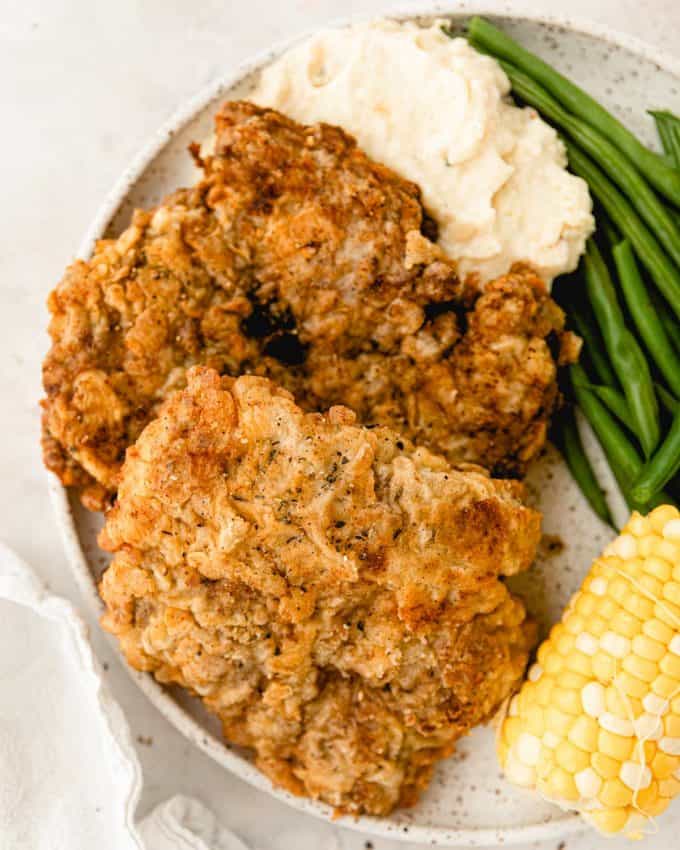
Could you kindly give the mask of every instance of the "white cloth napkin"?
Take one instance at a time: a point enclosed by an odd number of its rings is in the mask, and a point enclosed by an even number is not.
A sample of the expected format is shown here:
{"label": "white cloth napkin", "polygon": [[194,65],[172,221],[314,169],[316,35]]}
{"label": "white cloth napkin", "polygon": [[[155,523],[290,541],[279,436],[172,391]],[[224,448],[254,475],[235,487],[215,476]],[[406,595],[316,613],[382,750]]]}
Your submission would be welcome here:
{"label": "white cloth napkin", "polygon": [[196,799],[179,795],[158,806],[139,824],[139,833],[147,850],[247,850],[244,844],[232,833],[224,828],[217,820],[211,811]]}
{"label": "white cloth napkin", "polygon": [[0,848],[10,850],[211,850],[247,850],[199,801],[179,795],[157,807],[137,828],[133,821],[143,779],[125,716],[109,691],[87,638],[87,627],[70,602],[49,594],[34,574],[12,551],[0,543]]}

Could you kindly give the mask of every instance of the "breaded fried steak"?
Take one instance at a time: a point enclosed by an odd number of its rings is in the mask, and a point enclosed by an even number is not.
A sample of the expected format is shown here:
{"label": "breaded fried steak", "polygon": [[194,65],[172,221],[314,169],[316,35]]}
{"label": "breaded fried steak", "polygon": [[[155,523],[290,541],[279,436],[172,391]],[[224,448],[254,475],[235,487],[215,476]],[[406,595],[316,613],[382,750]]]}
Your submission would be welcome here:
{"label": "breaded fried steak", "polygon": [[498,578],[528,568],[540,537],[540,515],[522,503],[523,485],[453,468],[444,460],[388,429],[359,427],[349,409],[334,406],[327,414],[303,413],[287,392],[260,377],[223,378],[202,366],[188,371],[188,388],[172,395],[126,455],[115,506],[108,513],[100,544],[116,554],[101,583],[105,628],[117,636],[130,665],[197,693],[220,719],[227,739],[253,749],[258,766],[278,785],[327,802],[342,812],[384,814],[396,806],[413,804],[426,785],[436,761],[451,753],[457,739],[475,725],[488,719],[521,678],[535,634],[522,605]]}
{"label": "breaded fried steak", "polygon": [[86,505],[101,509],[115,492],[123,456],[171,390],[184,386],[186,369],[198,363],[227,374],[253,373],[268,376],[289,389],[306,410],[324,410],[336,403],[350,404],[366,424],[388,424],[454,462],[477,462],[500,475],[520,475],[544,443],[547,422],[556,399],[556,361],[563,335],[563,315],[533,272],[522,268],[486,286],[484,294],[457,278],[453,264],[421,231],[430,229],[416,187],[365,156],[343,130],[325,125],[304,127],[273,111],[238,102],[225,104],[217,117],[216,153],[201,162],[205,174],[195,187],[176,192],[155,210],[135,213],[130,227],[117,239],[99,241],[91,260],[73,263],[50,297],[52,347],[44,363],[44,458],[65,484],[81,487]]}

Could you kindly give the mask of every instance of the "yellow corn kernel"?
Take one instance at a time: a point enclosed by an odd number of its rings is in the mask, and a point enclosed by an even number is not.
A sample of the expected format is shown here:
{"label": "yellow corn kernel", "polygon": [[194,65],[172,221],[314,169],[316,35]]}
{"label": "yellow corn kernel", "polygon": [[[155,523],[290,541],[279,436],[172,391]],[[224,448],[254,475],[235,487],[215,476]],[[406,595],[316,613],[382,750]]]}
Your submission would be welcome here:
{"label": "yellow corn kernel", "polygon": [[590,762],[589,754],[580,749],[567,741],[563,741],[555,750],[555,758],[557,765],[563,768],[572,776],[588,767]]}
{"label": "yellow corn kernel", "polygon": [[634,513],[626,527],[626,530],[631,534],[639,538],[649,536],[653,534],[653,528],[649,519],[638,514]]}
{"label": "yellow corn kernel", "polygon": [[631,754],[633,746],[633,738],[616,734],[604,729],[600,729],[598,736],[598,751],[617,759],[622,762],[629,758]]}
{"label": "yellow corn kernel", "polygon": [[662,659],[659,664],[659,668],[661,672],[674,679],[680,684],[680,656],[673,653],[667,653]]}
{"label": "yellow corn kernel", "polygon": [[[657,555],[655,550],[655,554],[644,559],[643,568],[646,574],[656,579],[661,583],[669,581],[672,576],[672,567],[669,561]],[[665,541],[659,541],[662,546]]]}
{"label": "yellow corn kernel", "polygon": [[638,656],[630,654],[622,662],[622,669],[639,679],[646,682],[652,682],[657,676],[659,669],[658,665]]}
{"label": "yellow corn kernel", "polygon": [[666,737],[680,738],[680,717],[679,715],[668,713],[663,719],[664,731]]}
{"label": "yellow corn kernel", "polygon": [[605,780],[617,777],[620,771],[621,761],[606,755],[599,750],[591,755],[591,764],[600,777]]}
{"label": "yellow corn kernel", "polygon": [[661,581],[654,576],[647,573],[648,572],[643,572],[637,580],[638,590],[643,590],[644,592],[652,597],[657,598],[663,594],[665,587],[665,583]]}
{"label": "yellow corn kernel", "polygon": [[632,790],[625,785],[619,778],[614,778],[605,781],[598,797],[599,801],[606,806],[614,808],[627,806],[631,803],[633,794]]}
{"label": "yellow corn kernel", "polygon": [[680,608],[667,599],[663,599],[655,604],[654,609],[654,615],[656,617],[676,631],[680,626]]}
{"label": "yellow corn kernel", "polygon": [[519,717],[509,717],[504,720],[502,731],[502,735],[506,744],[510,747],[514,744],[523,730],[524,726]]}
{"label": "yellow corn kernel", "polygon": [[635,638],[641,631],[642,625],[639,619],[626,611],[620,610],[611,621],[610,630],[631,639]]}
{"label": "yellow corn kernel", "polygon": [[592,667],[594,678],[599,681],[605,684],[609,684],[615,677],[620,666],[612,656],[602,652],[599,652],[592,660]]}
{"label": "yellow corn kernel", "polygon": [[[586,620],[594,613],[597,608],[598,602],[598,598],[589,593],[582,593],[575,606],[576,611]],[[573,629],[577,629],[577,623],[574,622],[573,626],[568,629],[573,633],[578,634],[578,631],[573,632]]]}
{"label": "yellow corn kernel", "polygon": [[566,670],[560,677],[559,685],[564,689],[568,689],[580,691],[590,680],[590,676],[581,675],[569,670]]}
{"label": "yellow corn kernel", "polygon": [[638,634],[633,638],[632,645],[632,650],[634,654],[653,662],[659,662],[666,652],[666,647],[662,644],[643,634]]}
{"label": "yellow corn kernel", "polygon": [[557,652],[553,652],[546,656],[545,660],[541,662],[544,668],[545,672],[552,675],[561,673],[560,672],[565,664],[561,656]]}
{"label": "yellow corn kernel", "polygon": [[540,791],[547,798],[580,809],[587,820],[606,833],[627,830],[630,834],[644,826],[644,819],[661,813],[673,797],[680,796],[680,511],[665,505],[646,518],[634,513],[623,532],[594,563],[588,576],[537,654],[543,675],[525,684],[500,735],[499,757],[510,779]]}
{"label": "yellow corn kernel", "polygon": [[632,675],[626,671],[622,671],[616,674],[616,687],[629,696],[639,699],[643,699],[645,695],[649,692],[649,684]]}
{"label": "yellow corn kernel", "polygon": [[644,809],[645,814],[651,817],[656,817],[664,812],[670,803],[670,799],[659,795],[653,803],[649,803]]}
{"label": "yellow corn kernel", "polygon": [[524,713],[526,720],[526,728],[535,736],[540,737],[545,733],[545,714],[542,708],[538,705],[534,703],[529,705]]}
{"label": "yellow corn kernel", "polygon": [[567,736],[567,740],[580,749],[586,752],[590,753],[594,752],[597,748],[599,732],[599,726],[596,720],[582,713],[574,723]]}
{"label": "yellow corn kernel", "polygon": [[635,589],[628,583],[629,593],[624,599],[622,606],[627,612],[642,622],[651,618],[654,614],[654,603],[648,598],[630,591]]}
{"label": "yellow corn kernel", "polygon": [[566,737],[570,728],[574,721],[574,717],[561,711],[552,705],[549,705],[545,712],[545,721],[546,727],[562,738]]}
{"label": "yellow corn kernel", "polygon": [[676,508],[670,505],[661,505],[653,510],[648,516],[648,520],[652,528],[657,534],[662,535],[666,524],[678,518],[678,512]]}
{"label": "yellow corn kernel", "polygon": [[680,546],[667,539],[654,539],[652,553],[654,557],[664,560],[673,568],[678,569],[676,565],[680,564]]}
{"label": "yellow corn kernel", "polygon": [[581,714],[582,708],[580,694],[580,690],[570,689],[559,687],[553,693],[552,701],[555,707],[567,714],[577,716]]}
{"label": "yellow corn kernel", "polygon": [[535,684],[534,693],[534,699],[539,706],[544,707],[550,703],[552,692],[555,685],[554,680],[548,676],[544,676]]}
{"label": "yellow corn kernel", "polygon": [[665,699],[670,699],[677,695],[679,683],[678,680],[662,673],[654,679],[651,684],[651,690],[659,696]]}
{"label": "yellow corn kernel", "polygon": [[586,818],[603,833],[610,834],[620,832],[625,826],[629,816],[629,808],[611,808],[599,811],[589,812]]}
{"label": "yellow corn kernel", "polygon": [[574,636],[565,631],[558,639],[556,643],[557,649],[560,654],[565,657],[570,654],[574,646]]}
{"label": "yellow corn kernel", "polygon": [[[584,593],[577,603],[576,606],[577,613],[572,612],[567,621],[561,624],[566,631],[571,634],[576,635],[580,634],[586,627],[586,621],[580,614],[580,607],[583,600],[591,598]],[[555,636],[552,630],[549,637],[551,647],[554,640]],[[545,642],[542,646],[547,646]]]}
{"label": "yellow corn kernel", "polygon": [[643,633],[653,639],[667,645],[672,639],[675,631],[666,624],[655,618],[653,618],[643,623]]}
{"label": "yellow corn kernel", "polygon": [[658,751],[651,762],[650,765],[653,775],[660,780],[665,779],[673,775],[676,770],[680,767],[680,758],[676,756],[672,756],[662,752]]}
{"label": "yellow corn kernel", "polygon": [[588,622],[587,627],[587,631],[595,637],[598,638],[607,631],[608,627],[607,622],[599,616],[593,616]]}
{"label": "yellow corn kernel", "polygon": [[609,598],[614,600],[623,607],[625,607],[623,603],[627,601],[630,597],[630,584],[625,577],[617,575],[610,583],[609,588]]}
{"label": "yellow corn kernel", "polygon": [[550,796],[553,799],[572,801],[578,800],[580,796],[572,775],[567,771],[560,767],[555,767],[548,776],[546,784],[550,790]]}
{"label": "yellow corn kernel", "polygon": [[537,661],[544,669],[548,655],[552,654],[553,650],[551,642],[552,637],[550,634],[548,638],[539,648],[537,654]]}
{"label": "yellow corn kernel", "polygon": [[637,540],[637,554],[643,558],[647,558],[653,554],[655,542],[660,538],[654,535],[649,536]]}
{"label": "yellow corn kernel", "polygon": [[656,742],[649,740],[641,741],[637,739],[634,743],[632,757],[632,761],[646,765],[652,762],[656,755],[657,749]]}
{"label": "yellow corn kernel", "polygon": [[680,780],[671,776],[667,778],[659,780],[659,795],[664,798],[672,799],[680,793]]}
{"label": "yellow corn kernel", "polygon": [[630,698],[618,688],[612,685],[605,689],[605,704],[607,712],[622,717],[628,718],[630,702]]}
{"label": "yellow corn kernel", "polygon": [[656,803],[658,796],[658,782],[654,779],[647,787],[638,791],[635,796],[635,802],[637,806],[645,812],[651,813],[650,810]]}
{"label": "yellow corn kernel", "polygon": [[536,684],[530,681],[527,681],[526,688],[522,688],[520,692],[516,697],[517,706],[520,713],[522,713],[527,710],[530,705],[532,705],[535,699],[535,692]]}
{"label": "yellow corn kernel", "polygon": [[672,581],[667,583],[663,586],[662,593],[664,598],[675,605],[680,605],[680,583]]}
{"label": "yellow corn kernel", "polygon": [[609,622],[618,614],[622,611],[621,607],[611,598],[603,597],[600,602],[597,612],[599,616],[605,619]]}
{"label": "yellow corn kernel", "polygon": [[591,658],[579,651],[573,651],[568,657],[564,659],[564,666],[567,671],[575,673],[585,678],[589,678],[592,672],[592,665]]}

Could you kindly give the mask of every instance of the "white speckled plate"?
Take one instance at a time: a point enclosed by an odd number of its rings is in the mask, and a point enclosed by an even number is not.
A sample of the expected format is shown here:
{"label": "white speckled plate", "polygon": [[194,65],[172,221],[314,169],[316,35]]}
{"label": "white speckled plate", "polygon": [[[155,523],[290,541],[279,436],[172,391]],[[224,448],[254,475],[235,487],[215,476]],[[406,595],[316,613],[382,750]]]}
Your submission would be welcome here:
{"label": "white speckled plate", "polygon": [[[433,783],[415,808],[383,818],[342,819],[336,823],[377,835],[443,846],[481,846],[560,837],[580,827],[579,819],[508,785],[499,771],[494,750],[494,730],[479,728],[460,744],[457,754],[439,766]],[[587,23],[542,17],[493,0],[480,3],[442,3],[428,7],[414,6],[396,17],[450,16],[455,24],[462,24],[469,13],[480,13],[495,17],[522,42],[589,89],[647,142],[653,143],[653,127],[644,110],[666,106],[680,113],[680,64],[636,41]],[[87,258],[97,237],[117,234],[127,224],[132,208],[153,204],[174,188],[192,182],[196,175],[186,148],[190,141],[204,139],[211,130],[212,117],[219,103],[229,97],[246,96],[259,69],[290,45],[285,43],[265,52],[223,78],[188,103],[154,138],[128,169],[105,202],[81,245],[80,255]],[[547,541],[532,571],[512,582],[545,629],[555,619],[610,533],[588,509],[557,455],[549,448],[532,469],[529,482],[534,498],[543,511]],[[136,682],[158,708],[185,736],[228,770],[300,810],[326,819],[332,815],[328,807],[275,789],[254,767],[246,754],[221,742],[215,721],[209,717],[198,702],[175,690],[160,687],[151,676],[130,671]],[[87,513],[53,478],[51,485],[54,503],[72,567],[88,603],[98,613],[102,608],[95,585],[108,559],[95,545],[101,518]]]}

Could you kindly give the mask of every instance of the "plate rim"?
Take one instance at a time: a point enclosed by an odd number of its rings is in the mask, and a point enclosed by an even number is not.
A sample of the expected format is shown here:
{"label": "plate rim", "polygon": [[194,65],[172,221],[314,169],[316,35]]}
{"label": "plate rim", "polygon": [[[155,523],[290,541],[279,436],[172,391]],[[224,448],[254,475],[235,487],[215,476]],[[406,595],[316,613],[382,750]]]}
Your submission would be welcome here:
{"label": "plate rim", "polygon": [[[583,17],[536,11],[532,2],[513,3],[511,7],[503,0],[441,0],[421,5],[414,2],[384,12],[341,17],[274,43],[214,79],[182,103],[137,152],[106,195],[86,231],[78,248],[77,258],[87,259],[124,201],[130,189],[171,138],[223,92],[228,90],[294,45],[323,28],[340,28],[379,17],[398,19],[443,17],[466,18],[475,13],[556,26],[603,41],[638,55],[680,79],[680,62],[670,54],[636,37]],[[124,668],[150,701],[180,733],[222,767],[259,790],[300,811],[357,831],[394,840],[442,846],[489,847],[501,842],[508,845],[560,837],[587,828],[577,813],[569,812],[561,818],[519,826],[461,829],[397,824],[386,819],[366,816],[334,818],[332,807],[306,797],[299,797],[273,785],[255,766],[208,733],[150,674],[137,671],[126,664],[113,637],[105,632],[106,637],[115,648]],[[81,544],[67,490],[53,474],[47,472],[50,498],[70,569],[91,613],[99,617],[105,609]]]}

